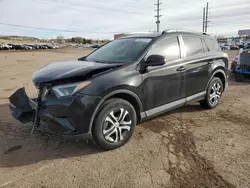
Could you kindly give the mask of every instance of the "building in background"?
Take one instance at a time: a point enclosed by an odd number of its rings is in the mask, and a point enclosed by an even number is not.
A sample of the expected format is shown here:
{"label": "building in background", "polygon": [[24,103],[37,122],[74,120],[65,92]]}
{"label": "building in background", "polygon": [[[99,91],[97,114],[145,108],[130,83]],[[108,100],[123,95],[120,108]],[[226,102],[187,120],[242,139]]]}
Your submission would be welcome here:
{"label": "building in background", "polygon": [[244,30],[240,30],[239,29],[238,34],[241,39],[243,43],[248,45],[248,43],[250,47],[250,29],[246,29]]}
{"label": "building in background", "polygon": [[243,30],[238,30],[238,35],[241,37],[250,36],[250,29],[247,29]]}

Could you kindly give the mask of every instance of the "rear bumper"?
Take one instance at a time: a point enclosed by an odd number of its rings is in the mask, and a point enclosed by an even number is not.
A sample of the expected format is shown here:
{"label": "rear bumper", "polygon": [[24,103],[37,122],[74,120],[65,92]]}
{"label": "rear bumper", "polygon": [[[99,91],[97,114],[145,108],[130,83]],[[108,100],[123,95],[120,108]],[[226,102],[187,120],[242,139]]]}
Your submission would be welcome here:
{"label": "rear bumper", "polygon": [[250,71],[247,71],[239,69],[235,69],[235,72],[238,73],[246,75],[250,75]]}
{"label": "rear bumper", "polygon": [[[92,137],[90,126],[90,123],[92,115],[101,98],[94,96],[85,95],[81,94],[82,95],[76,95],[68,98],[62,99],[58,99],[52,95],[46,98],[46,101],[42,108],[39,112],[38,116],[40,117],[42,123],[45,122],[47,123],[49,129],[53,131],[58,132],[66,139],[82,140],[91,139]],[[14,93],[10,98],[10,102],[11,102],[9,106],[13,117],[23,123],[31,122],[34,120],[34,116],[37,112],[37,108],[38,104],[36,99],[29,98],[26,94],[23,87]]]}

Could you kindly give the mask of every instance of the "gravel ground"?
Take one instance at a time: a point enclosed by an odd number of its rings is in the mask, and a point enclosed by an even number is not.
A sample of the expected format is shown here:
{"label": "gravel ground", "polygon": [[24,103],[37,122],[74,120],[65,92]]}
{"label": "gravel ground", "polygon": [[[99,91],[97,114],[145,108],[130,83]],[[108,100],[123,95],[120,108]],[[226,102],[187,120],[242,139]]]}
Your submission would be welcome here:
{"label": "gravel ground", "polygon": [[[250,188],[250,99],[250,80],[239,84],[230,79],[229,86],[218,108],[211,110],[205,110],[196,103],[184,107],[137,126],[134,135],[129,143],[114,151],[103,152],[91,142],[72,142],[63,140],[59,141],[55,136],[50,138],[45,135],[37,134],[29,135],[31,124],[24,125],[12,119],[8,107],[8,96],[24,85],[29,95],[35,95],[36,91],[31,82],[31,74],[38,68],[52,61],[70,59],[83,56],[91,50],[66,48],[58,50],[29,52],[0,52],[0,144],[0,187],[49,188],[70,187],[131,187],[150,187],[174,187],[178,188],[183,187],[204,187],[208,188],[217,187],[227,187]],[[229,52],[230,59],[235,56],[236,52]]]}

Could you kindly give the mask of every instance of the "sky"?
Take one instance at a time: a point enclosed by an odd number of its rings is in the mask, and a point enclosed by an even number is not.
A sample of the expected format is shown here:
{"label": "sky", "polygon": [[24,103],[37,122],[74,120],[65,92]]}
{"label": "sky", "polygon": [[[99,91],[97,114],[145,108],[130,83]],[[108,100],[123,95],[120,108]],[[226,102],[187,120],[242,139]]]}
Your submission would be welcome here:
{"label": "sky", "polygon": [[[30,36],[42,38],[54,38],[57,36],[63,36],[66,38],[77,36],[96,39],[112,39],[115,33],[131,32],[154,31],[156,30],[155,6],[156,0],[65,0],[0,0],[0,35],[7,35]],[[236,36],[239,29],[250,29],[250,4],[249,0],[175,0],[173,1],[161,0],[161,19],[160,30],[171,29],[184,29],[198,31],[202,31],[202,22],[203,8],[209,1],[209,25],[208,32],[214,35],[231,36]],[[3,25],[4,24],[18,25],[38,28],[51,29],[49,30],[26,28]]]}

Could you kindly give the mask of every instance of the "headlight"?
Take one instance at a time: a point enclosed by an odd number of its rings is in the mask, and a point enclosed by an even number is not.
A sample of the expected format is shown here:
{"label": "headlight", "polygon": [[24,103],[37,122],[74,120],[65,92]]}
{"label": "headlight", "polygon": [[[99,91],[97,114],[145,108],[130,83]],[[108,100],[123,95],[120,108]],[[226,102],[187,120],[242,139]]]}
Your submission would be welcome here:
{"label": "headlight", "polygon": [[79,91],[83,88],[87,86],[92,82],[88,81],[85,81],[87,82],[79,82],[70,84],[66,84],[55,86],[51,89],[55,92],[55,93],[58,98],[63,97],[69,96],[74,94],[75,93]]}

